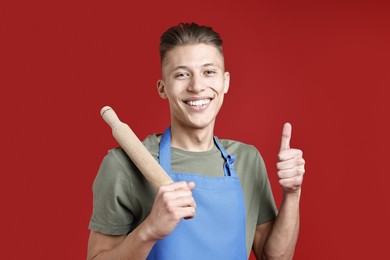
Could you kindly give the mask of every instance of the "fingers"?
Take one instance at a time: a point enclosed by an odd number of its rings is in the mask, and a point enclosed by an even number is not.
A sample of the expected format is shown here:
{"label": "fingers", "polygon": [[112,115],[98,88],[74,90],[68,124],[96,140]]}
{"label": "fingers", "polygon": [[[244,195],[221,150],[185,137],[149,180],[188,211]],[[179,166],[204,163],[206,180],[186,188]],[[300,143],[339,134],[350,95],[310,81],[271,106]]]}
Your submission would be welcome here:
{"label": "fingers", "polygon": [[277,164],[277,168],[279,171],[291,169],[298,166],[306,164],[305,163],[305,161],[302,156],[303,153],[299,150],[296,150],[296,152],[292,150],[290,154],[279,154],[279,160]]}
{"label": "fingers", "polygon": [[278,161],[277,165],[278,172],[279,182],[284,191],[291,193],[299,190],[302,184],[305,171],[305,161],[303,158],[303,152],[298,149],[291,149],[290,144],[292,129],[291,124],[285,123],[283,127],[280,149],[278,156]]}
{"label": "fingers", "polygon": [[194,199],[192,195],[192,191],[188,189],[181,189],[179,190],[162,192],[161,197],[162,200],[164,204],[166,204],[167,208],[169,209],[173,209],[179,207],[194,207],[195,209],[196,205]]}
{"label": "fingers", "polygon": [[191,192],[195,187],[195,182],[186,182],[182,181],[166,185],[160,186],[157,191],[156,197],[150,214],[147,223],[149,223],[153,231],[153,237],[157,239],[161,239],[171,233],[179,222],[183,219],[193,218],[195,215],[196,204]]}
{"label": "fingers", "polygon": [[[289,161],[290,164],[286,167],[292,167],[287,169],[281,168],[278,172],[279,182],[284,191],[291,192],[297,191],[301,186],[303,182],[303,178],[305,171],[304,165],[304,161],[302,158],[302,161],[298,159],[299,163],[299,164],[295,165],[294,163],[290,162]],[[283,167],[288,164],[286,164],[282,166],[278,165],[278,167]]]}
{"label": "fingers", "polygon": [[292,127],[290,123],[285,123],[283,127],[282,136],[281,140],[280,151],[281,151],[285,150],[290,149],[290,142],[292,130]]}
{"label": "fingers", "polygon": [[303,156],[303,152],[302,151],[298,149],[291,148],[287,150],[283,150],[279,152],[278,157],[279,161],[286,161],[297,157],[301,157]]}
{"label": "fingers", "polygon": [[190,190],[193,190],[195,187],[195,183],[193,182],[188,182],[187,185]]}
{"label": "fingers", "polygon": [[[196,208],[196,204],[194,199],[192,195],[192,191],[195,187],[195,182],[188,182],[182,181],[167,185],[161,186],[158,190],[157,198],[160,198],[162,207],[165,208],[165,211],[171,213],[177,211],[184,213],[187,211],[181,209],[184,208]],[[190,215],[184,215],[180,218],[189,217],[193,217],[193,210],[191,209],[189,211]]]}
{"label": "fingers", "polygon": [[303,168],[303,164],[301,167],[293,168],[294,169],[282,170],[278,171],[278,175],[279,179],[284,179],[293,178],[297,176],[303,175],[305,171],[304,166]]}

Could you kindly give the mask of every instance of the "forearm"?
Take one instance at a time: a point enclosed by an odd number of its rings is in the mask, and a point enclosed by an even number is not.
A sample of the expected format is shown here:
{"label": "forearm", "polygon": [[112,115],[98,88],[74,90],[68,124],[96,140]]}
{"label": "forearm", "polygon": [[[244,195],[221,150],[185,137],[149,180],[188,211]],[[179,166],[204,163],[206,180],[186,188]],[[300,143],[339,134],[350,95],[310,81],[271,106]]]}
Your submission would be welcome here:
{"label": "forearm", "polygon": [[281,206],[279,212],[278,216],[275,221],[271,231],[266,242],[264,249],[264,259],[292,259],[293,257],[296,244],[298,238],[299,230],[299,212],[300,190],[293,194],[284,194]]}
{"label": "forearm", "polygon": [[[88,256],[88,260],[109,260],[146,259],[146,258],[157,240],[151,238],[149,228],[147,223],[143,222],[143,223],[121,240],[122,241],[118,240],[115,245],[107,245],[108,248],[95,253],[95,255],[92,255],[94,250],[90,249],[92,254]],[[98,240],[100,238],[94,238]]]}

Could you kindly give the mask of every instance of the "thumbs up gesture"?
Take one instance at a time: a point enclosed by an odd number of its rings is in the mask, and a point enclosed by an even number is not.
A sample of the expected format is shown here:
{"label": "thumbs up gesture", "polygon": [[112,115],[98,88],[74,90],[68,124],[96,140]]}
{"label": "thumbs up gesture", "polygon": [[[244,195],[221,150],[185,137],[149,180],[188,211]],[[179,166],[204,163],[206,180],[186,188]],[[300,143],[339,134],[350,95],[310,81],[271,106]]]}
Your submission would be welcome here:
{"label": "thumbs up gesture", "polygon": [[292,130],[291,124],[285,123],[283,127],[281,142],[280,151],[278,155],[277,172],[279,178],[279,182],[284,191],[288,193],[292,193],[299,192],[303,181],[303,177],[305,172],[305,161],[303,158],[303,152],[298,149],[294,149],[290,148],[290,142]]}

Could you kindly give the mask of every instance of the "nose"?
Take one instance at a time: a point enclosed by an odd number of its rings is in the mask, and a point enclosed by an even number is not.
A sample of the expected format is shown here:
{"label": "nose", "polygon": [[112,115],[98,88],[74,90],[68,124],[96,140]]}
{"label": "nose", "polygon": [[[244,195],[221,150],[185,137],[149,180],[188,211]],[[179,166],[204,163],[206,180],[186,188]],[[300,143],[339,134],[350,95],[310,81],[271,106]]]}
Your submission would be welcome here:
{"label": "nose", "polygon": [[202,78],[202,77],[195,75],[194,74],[189,82],[189,84],[187,90],[190,92],[198,93],[203,91],[206,87],[205,88],[205,83]]}

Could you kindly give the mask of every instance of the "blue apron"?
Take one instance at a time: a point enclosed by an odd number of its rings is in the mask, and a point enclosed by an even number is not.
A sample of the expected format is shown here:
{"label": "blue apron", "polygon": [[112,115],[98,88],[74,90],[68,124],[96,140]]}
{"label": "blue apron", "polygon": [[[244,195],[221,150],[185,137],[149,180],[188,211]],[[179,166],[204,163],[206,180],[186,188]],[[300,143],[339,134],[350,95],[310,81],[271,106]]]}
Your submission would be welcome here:
{"label": "blue apron", "polygon": [[195,182],[196,186],[192,192],[196,203],[196,216],[192,219],[180,221],[174,230],[168,236],[161,240],[157,241],[146,259],[153,260],[162,260],[213,259],[230,259],[235,260],[248,259],[246,249],[246,220],[245,213],[244,198],[239,179],[234,169],[233,164],[235,159],[231,154],[229,156],[214,136],[214,142],[221,152],[225,160],[223,177],[209,177],[198,174],[188,173],[172,173],[171,168],[171,134],[169,127],[164,133],[160,142],[159,161],[164,170],[168,173],[175,182],[182,181],[191,181]]}

